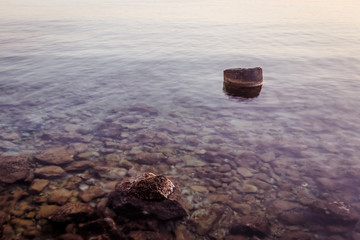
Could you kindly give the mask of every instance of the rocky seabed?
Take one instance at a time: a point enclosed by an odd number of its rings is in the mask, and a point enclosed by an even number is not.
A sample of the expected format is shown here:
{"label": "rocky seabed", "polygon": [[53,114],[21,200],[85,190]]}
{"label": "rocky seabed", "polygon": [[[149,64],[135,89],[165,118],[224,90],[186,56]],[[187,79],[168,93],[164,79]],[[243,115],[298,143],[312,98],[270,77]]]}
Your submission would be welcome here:
{"label": "rocky seabed", "polygon": [[[165,121],[157,109],[144,104],[136,104],[126,109],[112,109],[103,121],[83,122],[95,113],[50,116],[39,124],[29,120],[26,131],[22,129],[23,123],[10,127],[2,126],[0,137],[0,218],[2,239],[132,239],[136,240],[153,239],[193,239],[208,240],[219,239],[232,240],[255,239],[308,240],[312,239],[343,240],[360,240],[359,205],[360,165],[354,157],[352,148],[347,144],[342,150],[330,143],[324,143],[308,136],[299,128],[292,129],[293,134],[288,137],[275,128],[270,132],[244,131],[251,120],[251,115],[241,121],[233,121],[224,114],[222,122],[209,114],[207,121],[200,121],[192,116],[179,118],[177,114],[170,114]],[[325,127],[318,123],[312,126],[321,135]],[[151,179],[149,184],[143,179]]]}

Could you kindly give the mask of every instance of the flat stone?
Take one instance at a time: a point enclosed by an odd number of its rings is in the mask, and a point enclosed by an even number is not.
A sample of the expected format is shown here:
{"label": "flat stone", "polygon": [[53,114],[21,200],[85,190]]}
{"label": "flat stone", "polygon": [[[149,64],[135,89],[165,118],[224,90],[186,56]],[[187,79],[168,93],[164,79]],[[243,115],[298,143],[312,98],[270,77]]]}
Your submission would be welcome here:
{"label": "flat stone", "polygon": [[276,153],[270,152],[266,153],[265,153],[261,155],[260,154],[260,158],[265,162],[270,162],[274,161],[276,157],[275,154]]}
{"label": "flat stone", "polygon": [[136,155],[134,160],[139,163],[142,164],[152,165],[166,160],[166,156],[162,153],[156,153],[142,152]]}
{"label": "flat stone", "polygon": [[88,149],[88,145],[83,143],[75,143],[71,144],[71,146],[74,150],[75,152],[80,153],[86,151]]}
{"label": "flat stone", "polygon": [[228,172],[232,170],[232,167],[228,164],[225,164],[221,165],[218,169],[218,171],[223,173]]}
{"label": "flat stone", "polygon": [[244,183],[242,189],[240,190],[244,193],[256,193],[258,190],[259,189],[255,186],[250,184]]}
{"label": "flat stone", "polygon": [[86,239],[124,239],[123,235],[118,229],[116,224],[112,218],[103,218],[99,219],[82,224],[79,227],[79,234],[82,236]]}
{"label": "flat stone", "polygon": [[313,201],[309,206],[309,208],[316,212],[321,219],[327,223],[345,225],[354,225],[358,221],[359,217],[351,206],[343,202],[339,201]]}
{"label": "flat stone", "polygon": [[201,235],[204,235],[211,230],[214,224],[217,219],[219,214],[215,211],[211,211],[211,209],[198,209],[192,213],[191,218],[195,223],[196,225],[196,232]]}
{"label": "flat stone", "polygon": [[70,172],[73,171],[82,171],[93,168],[94,166],[94,162],[92,161],[75,161],[65,167],[65,170]]}
{"label": "flat stone", "polygon": [[127,173],[127,169],[123,168],[107,167],[100,167],[96,166],[95,169],[96,170],[98,175],[102,178],[112,180],[119,180],[123,179],[126,175]]}
{"label": "flat stone", "polygon": [[37,210],[36,218],[39,219],[43,218],[47,218],[53,214],[59,207],[60,206],[54,205],[41,205],[38,211]]}
{"label": "flat stone", "polygon": [[184,161],[186,166],[197,167],[202,167],[207,165],[207,163],[199,159],[194,156],[190,155],[186,155],[182,157],[181,156],[181,160],[183,160]]}
{"label": "flat stone", "polygon": [[29,191],[32,192],[39,193],[43,191],[49,183],[49,180],[43,179],[34,179],[31,186],[30,185]]}
{"label": "flat stone", "polygon": [[265,236],[269,235],[270,231],[270,226],[266,218],[260,214],[257,216],[246,216],[241,218],[235,222],[233,224],[230,229],[230,233],[234,235],[245,235],[251,237],[255,236],[261,238],[265,237]]}
{"label": "flat stone", "polygon": [[94,199],[104,196],[106,193],[102,188],[98,187],[89,187],[89,188],[79,193],[79,197],[82,201],[87,202],[89,202],[93,200]]}
{"label": "flat stone", "polygon": [[123,128],[121,124],[115,123],[106,123],[106,122],[98,125],[96,128],[95,134],[102,137],[113,138],[120,138],[121,134]]}
{"label": "flat stone", "polygon": [[253,175],[249,169],[248,168],[240,167],[238,169],[237,167],[237,172],[241,175],[246,178],[252,177]]}
{"label": "flat stone", "polygon": [[208,189],[206,187],[198,185],[194,185],[190,187],[193,191],[203,193],[207,193],[208,191]]}
{"label": "flat stone", "polygon": [[230,199],[229,195],[223,194],[212,194],[207,198],[213,203],[218,203],[216,202],[226,204],[228,203]]}
{"label": "flat stone", "polygon": [[94,211],[92,207],[90,205],[82,203],[76,202],[71,202],[58,208],[55,212],[48,217],[49,220],[56,222],[69,222],[73,221],[78,222],[83,222],[91,220],[93,217]]}
{"label": "flat stone", "polygon": [[17,218],[10,220],[10,223],[18,227],[25,228],[29,228],[35,226],[35,222],[31,220]]}
{"label": "flat stone", "polygon": [[318,177],[320,178],[316,178],[316,180],[324,190],[325,191],[335,191],[343,187],[341,183],[338,181],[333,179],[322,177]]}
{"label": "flat stone", "polygon": [[7,140],[11,140],[9,141],[14,140],[18,140],[20,138],[19,134],[15,133],[3,133],[0,135],[2,139]]}
{"label": "flat stone", "polygon": [[291,225],[301,225],[309,221],[306,216],[303,210],[301,209],[299,210],[286,211],[281,213],[280,213],[279,217],[278,217],[280,221],[286,224]]}
{"label": "flat stone", "polygon": [[75,159],[73,159],[75,152],[74,150],[66,148],[67,147],[53,147],[45,150],[39,154],[34,157],[41,162],[52,165],[60,165],[69,163],[73,161]]}
{"label": "flat stone", "polygon": [[24,180],[25,180],[29,177],[31,173],[30,168],[28,161],[28,158],[23,156],[1,156],[0,159],[0,182],[9,183],[13,183],[17,181]]}
{"label": "flat stone", "polygon": [[71,233],[65,233],[67,234],[63,234],[57,237],[56,240],[83,240],[83,237],[79,235]]}
{"label": "flat stone", "polygon": [[139,103],[132,105],[128,110],[130,111],[134,111],[143,113],[147,113],[151,115],[158,115],[158,113],[159,113],[157,109],[146,104],[140,103]]}
{"label": "flat stone", "polygon": [[22,201],[18,203],[17,203],[11,211],[10,211],[13,216],[20,217],[24,215],[25,213],[34,209],[35,208],[28,203],[29,202]]}
{"label": "flat stone", "polygon": [[66,189],[62,188],[62,189],[55,190],[50,192],[49,195],[49,203],[55,203],[61,205],[65,204],[71,196],[72,194],[72,192]]}
{"label": "flat stone", "polygon": [[293,240],[291,239],[300,240],[313,240],[312,234],[303,232],[289,232],[291,233],[287,233],[283,235],[280,239],[281,240]]}
{"label": "flat stone", "polygon": [[237,203],[233,201],[230,202],[230,207],[237,212],[239,212],[245,215],[249,215],[250,214],[252,209],[251,206],[245,203]]}
{"label": "flat stone", "polygon": [[280,212],[285,211],[287,211],[298,208],[302,208],[300,207],[302,206],[297,203],[283,200],[277,199],[272,204],[272,205],[276,210]]}
{"label": "flat stone", "polygon": [[36,168],[35,171],[35,175],[40,176],[38,177],[50,178],[54,178],[63,177],[66,173],[61,167],[55,166],[45,166],[47,167]]}

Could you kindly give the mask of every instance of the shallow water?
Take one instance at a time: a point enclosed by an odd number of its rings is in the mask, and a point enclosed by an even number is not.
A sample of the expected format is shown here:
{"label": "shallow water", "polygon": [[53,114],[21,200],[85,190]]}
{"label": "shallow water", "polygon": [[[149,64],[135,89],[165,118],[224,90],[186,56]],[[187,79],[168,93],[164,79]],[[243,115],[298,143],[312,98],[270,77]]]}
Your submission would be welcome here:
{"label": "shallow water", "polygon": [[[307,224],[290,224],[281,220],[275,201],[281,199],[294,203],[300,202],[298,192],[304,191],[324,201],[342,201],[354,208],[354,212],[359,213],[359,186],[360,112],[359,103],[360,57],[360,8],[355,0],[337,1],[286,1],[282,0],[266,1],[219,0],[172,1],[162,0],[147,2],[131,1],[64,1],[60,2],[22,1],[0,2],[0,126],[1,134],[0,149],[2,155],[28,155],[32,158],[44,149],[61,145],[73,147],[73,143],[83,142],[88,149],[77,151],[94,153],[88,158],[98,164],[121,167],[125,164],[107,162],[106,155],[115,153],[133,165],[127,167],[127,176],[150,170],[177,179],[189,203],[190,215],[201,209],[212,209],[212,195],[225,194],[231,199],[219,201],[221,206],[231,209],[235,215],[249,215],[234,207],[234,202],[245,202],[251,207],[251,215],[262,211],[273,224],[269,239],[276,239],[290,232],[309,232],[313,238],[335,236],[341,239],[359,239],[359,227],[336,231],[323,222],[317,228]],[[263,67],[264,85],[259,97],[251,99],[229,97],[222,91],[223,71],[228,67]],[[215,222],[206,233],[188,229],[195,236],[203,235],[205,239],[220,239],[229,234],[228,228]],[[165,157],[157,162],[145,163],[138,160],[136,156],[141,151],[163,153]],[[27,190],[28,184],[2,184],[2,193],[17,187]],[[245,193],[243,187],[245,182],[258,187],[255,192]],[[242,176],[237,168],[247,168],[252,176]],[[62,180],[55,179],[50,187],[58,189]],[[109,181],[97,176],[98,184]],[[9,137],[6,133],[16,133],[18,137]],[[220,236],[215,234],[219,228],[224,233]],[[228,164],[232,169],[219,169]],[[34,160],[34,167],[43,166]],[[17,225],[12,222],[11,227],[16,231]],[[67,173],[69,177],[81,173]],[[33,204],[34,212],[40,205]],[[96,170],[88,169],[93,175]]]}

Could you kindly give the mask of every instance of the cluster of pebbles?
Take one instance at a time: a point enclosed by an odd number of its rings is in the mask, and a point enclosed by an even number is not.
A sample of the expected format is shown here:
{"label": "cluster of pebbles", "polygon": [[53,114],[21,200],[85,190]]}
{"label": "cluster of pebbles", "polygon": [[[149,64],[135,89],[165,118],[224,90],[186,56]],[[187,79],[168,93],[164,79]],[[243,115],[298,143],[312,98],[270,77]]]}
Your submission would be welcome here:
{"label": "cluster of pebbles", "polygon": [[[193,119],[170,114],[168,120],[162,120],[157,109],[143,104],[136,104],[127,109],[114,109],[100,122],[95,121],[90,125],[84,125],[82,119],[91,115],[53,117],[37,131],[26,132],[19,128],[4,128],[0,136],[0,211],[1,235],[3,239],[92,239],[91,230],[100,236],[115,239],[195,239],[206,240],[219,239],[232,240],[255,239],[289,239],[308,240],[312,239],[349,240],[360,240],[360,226],[357,216],[360,212],[359,195],[360,179],[358,175],[360,165],[354,158],[343,159],[346,154],[337,162],[333,158],[340,156],[337,150],[329,145],[314,145],[312,140],[283,139],[274,133],[270,142],[266,139],[256,139],[249,132],[246,139],[239,130],[238,122],[226,123],[210,117],[209,122],[199,122]],[[136,219],[121,212],[115,212],[109,204],[109,198],[118,184],[126,179],[140,175],[147,172],[168,176],[179,191],[187,214],[181,220],[149,218],[155,214],[137,214]],[[314,149],[322,149],[322,154],[314,154]],[[106,233],[92,229],[108,229]]]}

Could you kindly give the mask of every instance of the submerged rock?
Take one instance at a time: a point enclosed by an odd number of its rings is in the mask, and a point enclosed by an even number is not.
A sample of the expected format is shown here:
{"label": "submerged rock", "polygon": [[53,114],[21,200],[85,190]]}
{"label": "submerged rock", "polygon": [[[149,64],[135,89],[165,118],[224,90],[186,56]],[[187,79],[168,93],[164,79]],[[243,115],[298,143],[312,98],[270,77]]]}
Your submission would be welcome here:
{"label": "submerged rock", "polygon": [[108,207],[120,216],[124,216],[130,218],[134,218],[142,216],[153,216],[161,220],[179,219],[188,215],[186,211],[180,202],[180,196],[174,185],[169,179],[164,176],[151,173],[147,173],[137,177],[127,179],[117,184],[114,191],[109,196]]}
{"label": "submerged rock", "polygon": [[122,235],[120,231],[118,229],[113,219],[109,218],[105,218],[103,219],[99,219],[79,225],[79,234],[86,239],[124,239],[120,236]]}
{"label": "submerged rock", "polygon": [[93,200],[94,199],[104,196],[106,193],[102,188],[98,187],[91,187],[79,193],[79,197],[82,201],[87,202],[89,202]]}
{"label": "submerged rock", "polygon": [[49,183],[49,180],[43,179],[34,179],[31,186],[30,185],[29,191],[31,192],[38,193],[43,191]]}
{"label": "submerged rock", "polygon": [[66,173],[61,167],[55,166],[45,166],[47,167],[43,167],[35,169],[35,175],[46,178],[55,178],[64,176]]}
{"label": "submerged rock", "polygon": [[90,168],[94,167],[94,165],[95,165],[93,161],[83,160],[85,161],[77,161],[72,163],[65,167],[65,170],[70,172],[73,171],[83,171]]}
{"label": "submerged rock", "polygon": [[72,194],[72,192],[66,189],[62,188],[63,189],[60,189],[49,192],[49,198],[48,202],[51,203],[55,203],[61,205],[65,204],[71,196]]}
{"label": "submerged rock", "polygon": [[258,216],[247,216],[240,219],[235,223],[233,225],[230,229],[230,233],[234,235],[256,236],[262,238],[266,236],[270,233],[270,226],[267,220],[264,216],[260,215]]}
{"label": "submerged rock", "polygon": [[324,201],[314,201],[313,203],[309,205],[309,208],[319,215],[323,222],[324,221],[328,223],[334,224],[347,225],[355,225],[358,220],[359,220],[359,216],[357,215],[352,207],[340,201],[330,201],[332,202]]}
{"label": "submerged rock", "polygon": [[31,174],[28,158],[23,156],[7,156],[3,157],[0,157],[0,182],[9,183],[14,183],[14,182],[27,179]]}
{"label": "submerged rock", "polygon": [[53,147],[47,149],[34,157],[41,162],[52,165],[60,165],[69,163],[73,161],[74,160],[73,156],[74,158],[75,151],[64,147]]}
{"label": "submerged rock", "polygon": [[74,221],[79,222],[84,222],[89,221],[93,217],[94,211],[92,207],[90,205],[82,203],[76,202],[72,202],[67,204],[66,204],[55,210],[55,212],[51,214],[48,218],[50,220],[56,222],[70,222]]}

